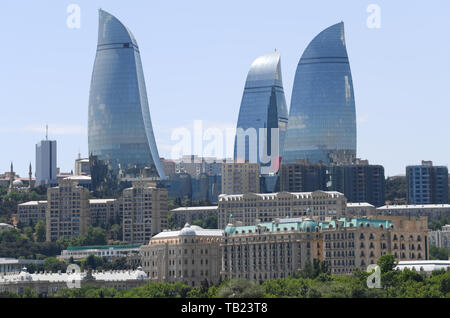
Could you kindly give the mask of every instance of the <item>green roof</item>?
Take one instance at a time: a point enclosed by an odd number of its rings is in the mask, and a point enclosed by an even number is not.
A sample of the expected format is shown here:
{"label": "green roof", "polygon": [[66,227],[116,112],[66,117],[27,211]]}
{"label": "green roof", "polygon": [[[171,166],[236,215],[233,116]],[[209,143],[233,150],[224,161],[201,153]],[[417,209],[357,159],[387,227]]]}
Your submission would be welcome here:
{"label": "green roof", "polygon": [[101,250],[118,249],[125,249],[138,248],[142,245],[140,244],[130,244],[128,245],[112,245],[92,246],[71,246],[67,247],[67,250],[75,251],[82,250],[101,249]]}
{"label": "green roof", "polygon": [[[285,227],[289,231],[298,231],[307,232],[308,228],[313,233],[317,225],[320,230],[336,227],[336,222],[335,220],[328,222],[320,222],[316,223],[315,221],[308,219],[301,222],[284,222],[282,218],[279,223],[271,222],[260,223],[259,226],[267,228],[271,232],[277,232],[277,229],[283,232]],[[362,218],[355,218],[351,219],[341,218],[338,220],[343,223],[343,227],[351,227],[349,226],[357,227],[362,225],[370,224],[370,227],[380,227],[381,225],[385,228],[390,228],[394,223],[390,220],[381,220]],[[224,231],[229,235],[255,233],[257,229],[257,225],[251,226],[227,226]]]}

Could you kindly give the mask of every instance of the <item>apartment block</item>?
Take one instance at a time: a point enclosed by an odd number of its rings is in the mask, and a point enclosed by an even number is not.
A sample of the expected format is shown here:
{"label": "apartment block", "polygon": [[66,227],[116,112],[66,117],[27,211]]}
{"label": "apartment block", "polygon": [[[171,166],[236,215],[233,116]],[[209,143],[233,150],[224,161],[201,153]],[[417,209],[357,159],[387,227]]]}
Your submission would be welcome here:
{"label": "apartment block", "polygon": [[231,163],[222,163],[222,193],[232,195],[230,194],[260,193],[260,186],[259,165],[256,163],[238,163],[235,162]]}
{"label": "apartment block", "polygon": [[46,228],[46,237],[47,241],[55,241],[62,237],[69,239],[75,237],[85,234],[91,222],[89,200],[89,190],[83,187],[77,185],[76,181],[68,179],[60,180],[58,186],[50,188],[47,191]]}
{"label": "apartment block", "polygon": [[168,199],[168,193],[166,189],[162,188],[157,188],[154,183],[143,181],[134,181],[131,188],[124,189],[121,199],[123,218],[123,240],[128,243],[135,244],[147,244],[150,240],[150,238],[163,230],[168,228],[168,207],[167,203]]}

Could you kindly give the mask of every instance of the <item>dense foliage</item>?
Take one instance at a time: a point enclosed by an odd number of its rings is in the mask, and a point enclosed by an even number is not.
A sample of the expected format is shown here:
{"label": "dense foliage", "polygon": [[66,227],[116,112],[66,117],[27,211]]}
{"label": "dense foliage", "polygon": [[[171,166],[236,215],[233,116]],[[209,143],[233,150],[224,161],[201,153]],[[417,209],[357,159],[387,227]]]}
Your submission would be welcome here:
{"label": "dense foliage", "polygon": [[[429,276],[411,270],[395,271],[396,262],[392,255],[387,255],[380,257],[378,264],[381,270],[381,288],[367,288],[367,281],[370,273],[358,271],[349,276],[335,276],[330,274],[328,268],[322,263],[317,261],[309,265],[308,269],[301,271],[292,277],[268,280],[260,284],[243,279],[226,280],[216,285],[210,286],[205,282],[201,287],[190,287],[180,283],[172,283],[150,282],[140,287],[128,290],[119,291],[114,289],[85,286],[80,289],[66,289],[48,297],[83,298],[103,298],[107,297],[146,298],[258,298],[266,297],[289,298],[382,298],[391,297],[395,298],[416,297],[422,298],[435,297],[443,297],[450,298],[450,271],[435,271]],[[0,297],[20,297],[22,296],[12,293],[2,293]],[[25,297],[38,297],[32,291],[28,290]]]}
{"label": "dense foliage", "polygon": [[386,179],[385,188],[385,199],[387,204],[407,204],[407,188],[406,177],[392,177]]}
{"label": "dense foliage", "polygon": [[12,192],[8,193],[8,188],[0,185],[0,223],[12,223],[12,215],[17,213],[17,205],[24,202],[31,201],[42,200],[46,200],[46,192],[45,188],[40,187],[32,189],[31,191],[22,193],[16,192]]}

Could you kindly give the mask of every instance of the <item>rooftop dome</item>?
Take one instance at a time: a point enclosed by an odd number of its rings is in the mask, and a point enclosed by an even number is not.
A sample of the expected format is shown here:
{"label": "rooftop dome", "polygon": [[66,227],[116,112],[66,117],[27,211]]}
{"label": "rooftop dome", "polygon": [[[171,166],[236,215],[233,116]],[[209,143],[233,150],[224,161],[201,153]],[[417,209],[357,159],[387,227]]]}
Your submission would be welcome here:
{"label": "rooftop dome", "polygon": [[146,273],[144,272],[142,267],[139,266],[135,272],[134,275],[135,273],[135,278],[138,280],[146,280],[148,278]]}
{"label": "rooftop dome", "polygon": [[300,228],[302,232],[314,232],[315,230],[316,224],[313,220],[309,219],[307,219],[301,223]]}
{"label": "rooftop dome", "polygon": [[13,182],[13,186],[16,187],[23,187],[23,182],[20,180],[14,180]]}
{"label": "rooftop dome", "polygon": [[184,227],[180,232],[179,235],[182,236],[193,235],[197,234],[195,232],[195,228],[191,228],[190,224],[188,223],[186,223]]}
{"label": "rooftop dome", "polygon": [[32,279],[32,277],[30,273],[29,274],[26,267],[23,267],[21,272],[19,274],[19,280],[22,281],[31,281]]}

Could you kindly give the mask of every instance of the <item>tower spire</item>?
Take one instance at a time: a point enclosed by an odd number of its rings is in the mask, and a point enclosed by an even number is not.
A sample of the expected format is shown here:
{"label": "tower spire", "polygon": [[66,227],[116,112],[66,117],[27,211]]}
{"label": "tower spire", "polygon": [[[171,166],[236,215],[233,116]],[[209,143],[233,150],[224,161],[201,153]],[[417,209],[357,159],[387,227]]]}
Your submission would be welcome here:
{"label": "tower spire", "polygon": [[48,140],[48,124],[46,124],[46,140]]}

